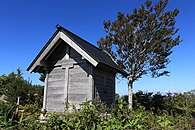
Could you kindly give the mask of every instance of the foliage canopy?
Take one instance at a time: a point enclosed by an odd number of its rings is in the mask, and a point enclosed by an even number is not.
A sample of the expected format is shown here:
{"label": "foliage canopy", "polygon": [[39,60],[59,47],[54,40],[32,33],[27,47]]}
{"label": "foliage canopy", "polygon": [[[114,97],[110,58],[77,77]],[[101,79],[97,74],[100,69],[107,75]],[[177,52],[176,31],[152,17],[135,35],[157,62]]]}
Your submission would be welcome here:
{"label": "foliage canopy", "polygon": [[169,74],[169,71],[165,70],[167,65],[170,61],[169,57],[172,52],[172,48],[179,44],[181,42],[180,37],[177,33],[179,29],[174,26],[176,22],[175,17],[178,15],[179,11],[177,8],[172,11],[166,11],[165,9],[168,3],[168,0],[160,0],[157,4],[152,4],[152,0],[146,0],[145,4],[142,4],[140,8],[136,9],[130,14],[126,14],[119,12],[117,16],[117,19],[112,22],[109,20],[104,22],[104,27],[106,34],[105,38],[101,38],[98,42],[98,46],[116,61],[120,67],[122,67],[128,74],[127,78],[129,82],[128,81],[129,89],[129,96],[130,104],[132,104],[132,90],[134,81],[140,78],[144,75],[151,74],[152,77],[157,77]]}

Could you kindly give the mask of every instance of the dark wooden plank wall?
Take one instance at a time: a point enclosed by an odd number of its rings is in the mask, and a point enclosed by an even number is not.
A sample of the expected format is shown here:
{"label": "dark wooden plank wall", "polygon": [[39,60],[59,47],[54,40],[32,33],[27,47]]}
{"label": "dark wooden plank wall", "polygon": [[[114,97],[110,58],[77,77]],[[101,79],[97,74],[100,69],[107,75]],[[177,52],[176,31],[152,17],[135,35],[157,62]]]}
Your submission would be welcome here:
{"label": "dark wooden plank wall", "polygon": [[58,43],[58,44],[53,47],[53,49],[52,54],[51,52],[48,56],[47,54],[47,61],[51,61],[62,60],[65,56],[66,52],[66,48],[67,44],[63,41],[59,42]]}
{"label": "dark wooden plank wall", "polygon": [[95,90],[95,97],[101,98],[100,99],[101,102],[105,102],[108,106],[112,105],[115,101],[115,74],[107,71],[105,70],[100,69],[102,68],[94,68],[94,72],[93,74],[94,78]]}

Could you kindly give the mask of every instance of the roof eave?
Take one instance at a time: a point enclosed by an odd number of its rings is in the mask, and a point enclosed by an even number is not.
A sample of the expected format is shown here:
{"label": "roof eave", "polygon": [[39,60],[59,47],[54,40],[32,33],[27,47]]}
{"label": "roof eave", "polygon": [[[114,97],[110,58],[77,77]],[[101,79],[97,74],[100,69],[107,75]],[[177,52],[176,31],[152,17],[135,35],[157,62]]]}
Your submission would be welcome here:
{"label": "roof eave", "polygon": [[29,66],[27,69],[27,71],[30,71],[30,73],[35,72],[36,67],[40,65],[41,67],[41,63],[39,63],[38,59],[43,56],[41,56],[50,44],[54,39],[54,42],[57,36],[63,40],[78,52],[87,59],[90,63],[96,67],[99,62],[100,61],[95,60],[87,51],[85,53],[85,49],[84,49],[80,46],[78,45],[80,44],[76,43],[77,42],[73,40],[75,39],[73,39],[62,30],[65,29],[60,26],[58,25],[56,26],[57,30],[52,36],[46,44],[39,53],[33,61]]}
{"label": "roof eave", "polygon": [[[59,30],[56,30],[56,31],[48,41],[44,46],[39,53],[28,67],[27,70],[28,72],[29,70],[31,74],[33,72],[34,72],[35,67],[33,68],[32,68],[34,64],[37,60],[47,47],[57,34],[58,34]],[[30,70],[31,70],[32,71],[30,71]]]}

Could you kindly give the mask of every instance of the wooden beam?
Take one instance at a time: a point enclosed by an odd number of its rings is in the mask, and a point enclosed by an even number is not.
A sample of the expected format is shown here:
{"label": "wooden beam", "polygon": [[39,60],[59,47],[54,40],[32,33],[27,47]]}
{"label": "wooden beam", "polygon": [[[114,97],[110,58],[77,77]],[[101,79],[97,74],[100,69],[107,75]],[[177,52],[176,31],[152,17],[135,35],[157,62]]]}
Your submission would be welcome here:
{"label": "wooden beam", "polygon": [[84,59],[80,59],[76,61],[73,59],[64,59],[66,60],[63,59],[58,61],[57,60],[53,61],[48,61],[48,64],[51,64],[55,67],[65,65],[70,65],[73,64],[71,65],[84,63],[88,62]]}
{"label": "wooden beam", "polygon": [[89,54],[86,53],[88,52],[86,52],[81,48],[73,41],[67,36],[62,32],[58,32],[60,33],[60,38],[62,38],[68,45],[74,49],[81,55],[86,59],[94,66],[96,67],[98,63],[97,61],[92,58]]}
{"label": "wooden beam", "polygon": [[46,111],[46,106],[47,96],[48,82],[48,76],[49,78],[48,70],[46,70],[46,76],[45,80],[44,93],[43,102],[43,106],[42,111],[46,112],[44,111]]}
{"label": "wooden beam", "polygon": [[[49,53],[53,47],[57,44],[57,42],[60,38],[65,41],[68,45],[74,49],[88,61],[94,66],[96,67],[98,65],[98,61],[97,61],[94,59],[86,52],[78,45],[62,32],[58,32],[58,33],[54,38],[43,52],[38,58],[29,70],[31,74],[33,72],[36,67],[41,65],[41,63],[40,63],[43,59],[44,58],[48,55],[49,55]],[[66,57],[68,58],[68,54]]]}
{"label": "wooden beam", "polygon": [[70,48],[69,45],[66,45],[66,52],[65,59],[69,59],[70,52]]}
{"label": "wooden beam", "polygon": [[93,66],[89,65],[89,81],[90,95],[89,100],[93,100],[95,97],[94,89],[94,85],[93,72]]}
{"label": "wooden beam", "polygon": [[65,98],[64,96],[65,100],[65,103],[69,102],[68,101],[68,93],[69,79],[69,67],[66,67],[65,70],[65,81],[64,94]]}
{"label": "wooden beam", "polygon": [[34,72],[32,71],[37,67],[35,66],[39,66],[41,63],[40,62],[48,53],[56,43],[60,37],[60,33],[58,33],[50,43],[48,47],[47,45],[47,47],[39,57],[29,70],[30,73]]}

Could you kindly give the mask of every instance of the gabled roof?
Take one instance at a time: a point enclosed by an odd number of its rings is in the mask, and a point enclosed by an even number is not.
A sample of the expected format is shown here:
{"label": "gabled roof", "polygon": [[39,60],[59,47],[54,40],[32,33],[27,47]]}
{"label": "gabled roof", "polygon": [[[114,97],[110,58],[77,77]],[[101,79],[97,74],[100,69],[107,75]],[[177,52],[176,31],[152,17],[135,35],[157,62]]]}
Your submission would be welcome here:
{"label": "gabled roof", "polygon": [[71,32],[64,28],[59,25],[56,26],[57,30],[46,44],[39,53],[27,69],[27,70],[31,72],[35,72],[35,69],[36,67],[41,65],[40,61],[44,58],[47,53],[55,44],[60,38],[63,40],[73,48],[79,53],[86,59],[94,66],[96,67],[96,66],[101,64],[110,67],[120,73],[124,75],[126,75],[126,72],[117,65],[108,55],[95,46]]}

